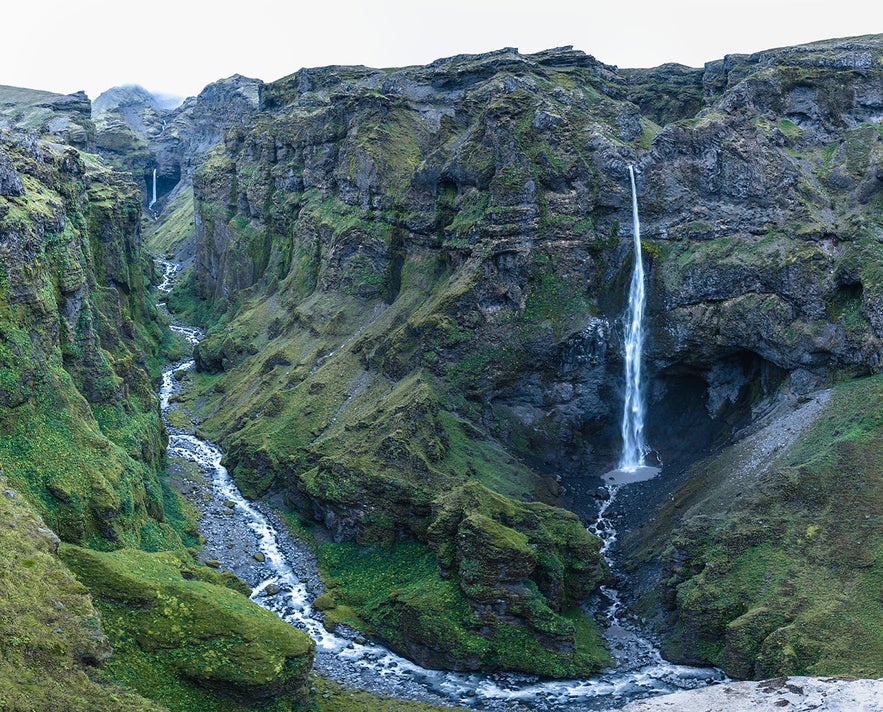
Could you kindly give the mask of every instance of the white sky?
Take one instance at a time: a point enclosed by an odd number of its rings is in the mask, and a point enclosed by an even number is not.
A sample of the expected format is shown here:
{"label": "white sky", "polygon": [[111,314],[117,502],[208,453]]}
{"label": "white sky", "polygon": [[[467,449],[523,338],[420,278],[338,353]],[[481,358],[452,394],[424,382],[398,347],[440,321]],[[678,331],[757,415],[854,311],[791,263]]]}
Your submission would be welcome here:
{"label": "white sky", "polygon": [[237,73],[271,81],[302,68],[342,63],[387,67],[422,64],[454,54],[483,52],[511,45],[524,53],[569,44],[607,63],[625,67],[649,67],[672,61],[696,67],[730,53],[744,53],[829,38],[883,33],[883,0],[480,0],[286,0],[142,0],[4,0],[0,9],[0,83],[66,93],[84,89],[92,99],[110,86],[135,83],[155,92],[193,96],[211,81]]}

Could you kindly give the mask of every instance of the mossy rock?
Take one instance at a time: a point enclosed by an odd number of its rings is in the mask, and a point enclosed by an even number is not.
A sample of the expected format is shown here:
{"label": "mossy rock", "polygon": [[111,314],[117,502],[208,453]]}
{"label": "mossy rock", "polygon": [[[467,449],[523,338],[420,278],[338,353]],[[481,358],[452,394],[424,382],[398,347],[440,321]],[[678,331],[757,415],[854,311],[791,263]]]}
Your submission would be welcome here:
{"label": "mossy rock", "polygon": [[439,574],[437,558],[427,546],[415,541],[365,547],[349,544],[326,543],[319,547],[319,560],[328,584],[334,586],[334,600],[322,600],[321,605],[336,604],[326,611],[326,624],[347,623],[383,640],[391,647],[428,667],[461,670],[512,670],[552,677],[575,677],[596,673],[608,660],[603,641],[594,622],[576,609],[557,614],[551,611],[534,583],[528,579],[517,587],[517,594],[510,596],[509,613],[501,615],[491,606],[479,606],[466,596],[465,590],[455,574],[443,579]]}
{"label": "mossy rock", "polygon": [[492,590],[532,581],[555,612],[568,608],[586,597],[606,575],[604,564],[599,554],[600,541],[589,533],[573,513],[537,502],[518,502],[472,481],[438,498],[434,504],[434,516],[427,532],[428,541],[437,554],[442,569],[458,569],[461,584],[469,587],[469,595],[479,599],[494,595]]}
{"label": "mossy rock", "polygon": [[153,655],[178,676],[243,700],[264,699],[278,695],[299,696],[312,664],[314,645],[308,636],[234,591],[203,580],[181,576],[189,570],[181,556],[173,553],[149,553],[126,549],[113,552],[98,552],[65,544],[60,553],[68,564],[101,602],[107,618],[137,644],[141,654]]}
{"label": "mossy rock", "polygon": [[102,620],[86,588],[78,582],[56,554],[58,539],[22,495],[10,488],[7,479],[0,477],[0,558],[3,562],[0,572],[0,709],[12,712],[35,710],[75,712],[102,709],[123,709],[136,711],[159,710],[163,708],[111,683],[103,684],[95,679],[113,650],[102,627]]}
{"label": "mossy rock", "polygon": [[701,462],[701,475],[674,493],[686,513],[668,537],[671,544],[662,559],[664,573],[658,596],[677,616],[661,631],[665,646],[679,647],[679,659],[716,664],[732,676],[759,679],[779,675],[850,675],[878,678],[883,672],[883,606],[879,592],[883,559],[879,513],[883,495],[879,474],[883,469],[883,416],[878,405],[883,395],[883,378],[876,376],[837,385],[815,421],[787,448],[783,448],[768,467],[750,475],[756,479],[749,488],[741,475],[737,486],[742,495],[736,499],[720,499],[735,485],[729,478],[739,444]]}

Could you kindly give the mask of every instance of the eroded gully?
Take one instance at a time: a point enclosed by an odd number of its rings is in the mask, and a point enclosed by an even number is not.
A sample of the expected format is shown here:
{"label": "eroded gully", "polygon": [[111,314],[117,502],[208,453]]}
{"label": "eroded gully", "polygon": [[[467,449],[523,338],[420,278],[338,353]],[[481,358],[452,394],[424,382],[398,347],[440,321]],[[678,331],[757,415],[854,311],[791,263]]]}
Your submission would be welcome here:
{"label": "eroded gully", "polygon": [[[596,608],[616,664],[592,678],[572,680],[546,680],[518,673],[460,673],[425,669],[360,636],[356,631],[329,633],[310,604],[322,590],[313,553],[308,547],[290,537],[269,505],[244,499],[221,461],[224,453],[217,445],[196,435],[197,418],[174,401],[195,361],[190,359],[168,365],[163,371],[159,395],[169,441],[167,451],[170,475],[183,495],[200,511],[199,530],[205,540],[201,558],[215,561],[244,580],[253,590],[251,599],[293,625],[306,631],[316,643],[315,668],[319,674],[348,686],[365,689],[373,693],[486,710],[603,710],[621,706],[630,700],[671,691],[702,686],[721,678],[717,670],[673,665],[663,660],[655,646],[624,619],[623,603],[617,588],[605,587]],[[607,483],[609,497],[601,509],[597,522],[589,528],[603,540],[602,554],[611,565],[611,548],[616,540],[616,530],[608,514],[621,484]],[[194,345],[203,337],[199,330],[172,320],[170,328]],[[175,263],[157,260],[165,272],[159,291],[168,293],[179,267]]]}

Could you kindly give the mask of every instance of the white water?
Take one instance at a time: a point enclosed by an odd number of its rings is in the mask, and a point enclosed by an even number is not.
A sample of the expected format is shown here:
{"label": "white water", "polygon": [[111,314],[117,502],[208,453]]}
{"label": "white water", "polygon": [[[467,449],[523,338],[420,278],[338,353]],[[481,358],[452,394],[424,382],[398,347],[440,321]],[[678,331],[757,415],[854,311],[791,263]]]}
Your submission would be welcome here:
{"label": "white water", "polygon": [[621,428],[623,448],[619,464],[619,470],[629,471],[645,465],[645,454],[647,449],[644,439],[644,407],[641,383],[641,367],[643,344],[643,318],[645,303],[645,292],[638,207],[633,166],[629,165],[629,171],[631,184],[634,242],[634,265],[630,284],[628,312],[625,337],[625,395]]}
{"label": "white water", "polygon": [[[616,665],[588,679],[548,681],[534,676],[511,673],[481,674],[429,670],[395,654],[378,644],[357,642],[324,630],[320,615],[311,608],[312,597],[302,576],[295,569],[303,564],[292,559],[294,548],[286,546],[287,537],[256,504],[243,497],[222,462],[223,452],[217,445],[174,426],[166,415],[175,407],[172,396],[182,390],[177,375],[194,367],[193,359],[169,365],[164,369],[159,394],[164,421],[169,437],[167,455],[197,464],[211,481],[214,501],[234,503],[235,515],[243,518],[257,539],[257,549],[264,554],[263,578],[253,587],[252,599],[310,635],[317,644],[315,667],[324,676],[378,693],[449,703],[476,709],[499,710],[605,710],[637,698],[705,685],[722,677],[717,670],[672,665],[662,659],[656,647],[633,631],[621,616],[623,607],[618,590],[606,587],[602,592],[608,602],[605,612],[606,633]],[[610,565],[609,552],[616,539],[616,531],[607,513],[621,484],[607,484],[611,496],[601,510],[596,524],[590,529],[604,541],[601,552]],[[172,329],[194,344],[203,337],[199,330],[172,322]],[[157,259],[166,271],[160,290],[168,292],[178,265]],[[280,590],[276,595],[266,595],[271,586]]]}
{"label": "white water", "polygon": [[157,169],[155,168],[153,169],[152,192],[152,198],[148,206],[148,210],[153,207],[157,200]]}

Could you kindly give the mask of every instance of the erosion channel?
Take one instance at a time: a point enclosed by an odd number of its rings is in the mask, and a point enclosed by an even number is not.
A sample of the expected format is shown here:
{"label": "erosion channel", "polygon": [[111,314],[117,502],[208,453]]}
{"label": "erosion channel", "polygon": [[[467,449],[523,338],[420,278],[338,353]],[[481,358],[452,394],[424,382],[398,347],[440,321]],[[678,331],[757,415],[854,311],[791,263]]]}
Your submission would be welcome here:
{"label": "erosion channel", "polygon": [[[604,586],[602,599],[594,602],[595,614],[602,620],[615,665],[596,677],[577,680],[548,680],[514,673],[474,674],[425,669],[356,634],[329,633],[323,626],[320,614],[309,605],[323,591],[311,549],[289,536],[279,519],[267,503],[249,501],[241,494],[221,461],[224,454],[218,445],[196,435],[197,417],[174,402],[186,384],[186,376],[196,363],[189,358],[164,367],[159,395],[168,437],[169,468],[181,491],[200,511],[199,531],[205,539],[202,557],[240,576],[253,590],[252,599],[293,625],[305,630],[317,642],[315,669],[321,674],[343,684],[382,694],[464,706],[475,709],[606,710],[640,697],[702,686],[724,678],[717,669],[674,665],[664,660],[655,646],[628,622],[618,590]],[[617,539],[613,521],[607,514],[623,482],[611,482],[606,485],[609,496],[590,530],[603,540],[602,552],[612,570],[611,548]],[[171,329],[193,345],[199,342],[203,333],[172,318]],[[157,259],[165,274],[158,291],[168,292],[180,265]]]}

